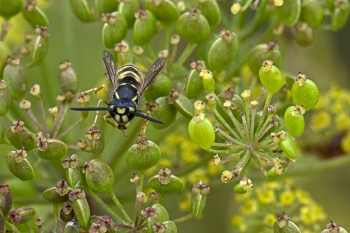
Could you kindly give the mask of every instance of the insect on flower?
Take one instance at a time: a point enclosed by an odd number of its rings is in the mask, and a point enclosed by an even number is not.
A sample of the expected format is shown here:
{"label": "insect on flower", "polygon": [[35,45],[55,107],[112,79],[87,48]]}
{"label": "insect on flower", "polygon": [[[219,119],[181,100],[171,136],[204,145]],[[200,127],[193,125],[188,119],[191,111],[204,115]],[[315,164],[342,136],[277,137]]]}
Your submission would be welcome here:
{"label": "insect on flower", "polygon": [[[165,122],[150,117],[137,110],[138,103],[141,96],[147,87],[163,68],[165,62],[165,58],[158,58],[150,68],[145,76],[143,74],[139,68],[131,64],[123,65],[117,70],[112,55],[109,51],[103,51],[103,61],[107,70],[107,74],[112,84],[113,98],[109,103],[101,99],[99,101],[97,107],[88,107],[80,108],[72,107],[69,109],[76,111],[97,111],[93,126],[95,125],[100,111],[107,110],[110,114],[106,114],[103,118],[107,123],[120,130],[121,130],[125,136],[125,129],[127,129],[131,121],[135,116],[143,118],[156,123],[162,124]],[[89,90],[83,93],[95,92],[103,88],[108,89],[104,86]],[[107,105],[107,107],[100,107],[101,102]],[[109,118],[113,118],[115,122],[109,120]]]}

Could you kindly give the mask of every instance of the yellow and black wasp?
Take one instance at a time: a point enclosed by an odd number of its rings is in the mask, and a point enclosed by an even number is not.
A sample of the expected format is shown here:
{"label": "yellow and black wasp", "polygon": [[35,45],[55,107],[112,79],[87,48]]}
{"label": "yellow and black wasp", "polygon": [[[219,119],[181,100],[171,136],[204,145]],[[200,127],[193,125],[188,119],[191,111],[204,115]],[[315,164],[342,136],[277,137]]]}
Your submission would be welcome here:
{"label": "yellow and black wasp", "polygon": [[[135,116],[143,118],[156,123],[163,124],[164,122],[160,120],[152,118],[144,114],[137,110],[138,103],[141,96],[147,87],[163,68],[165,62],[165,58],[158,58],[150,68],[145,76],[139,68],[131,64],[124,65],[117,69],[116,68],[112,54],[108,51],[103,51],[103,61],[107,70],[107,74],[112,84],[113,90],[113,98],[109,103],[101,99],[98,103],[98,107],[90,107],[78,108],[72,107],[69,109],[76,111],[97,111],[97,113],[93,126],[95,125],[99,114],[99,111],[106,110],[110,113],[103,117],[106,122],[116,128],[120,129],[125,134],[125,129],[127,129],[131,121]],[[107,107],[100,107],[101,102],[107,105]],[[96,91],[102,88],[96,88],[84,93],[87,93],[93,90]],[[115,122],[109,120],[108,118],[113,118]]]}

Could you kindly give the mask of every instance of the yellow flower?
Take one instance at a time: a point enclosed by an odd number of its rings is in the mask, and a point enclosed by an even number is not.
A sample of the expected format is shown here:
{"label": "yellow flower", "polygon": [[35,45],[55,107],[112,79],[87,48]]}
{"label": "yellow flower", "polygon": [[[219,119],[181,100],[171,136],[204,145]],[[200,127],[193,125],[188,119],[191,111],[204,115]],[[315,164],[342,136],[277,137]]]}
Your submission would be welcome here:
{"label": "yellow flower", "polygon": [[322,95],[324,96],[320,96],[319,100],[314,109],[324,109],[328,107],[330,103],[330,97],[326,95]]}
{"label": "yellow flower", "polygon": [[350,133],[346,134],[346,136],[342,138],[341,143],[341,149],[346,152],[349,152],[350,150]]}
{"label": "yellow flower", "polygon": [[290,191],[284,191],[280,196],[279,198],[281,203],[283,206],[287,206],[292,204],[294,202],[295,198],[294,194]]}
{"label": "yellow flower", "polygon": [[236,215],[231,218],[230,223],[232,226],[236,226],[237,227],[243,224],[244,222],[244,221],[243,217],[239,215]]}
{"label": "yellow flower", "polygon": [[269,214],[265,216],[263,221],[265,225],[269,226],[273,226],[274,222],[277,220],[276,216],[272,214]]}
{"label": "yellow flower", "polygon": [[196,170],[189,174],[187,178],[189,183],[193,184],[197,181],[201,179],[204,184],[208,184],[209,182],[209,180],[205,170],[201,169],[196,169]]}
{"label": "yellow flower", "polygon": [[238,194],[234,195],[234,200],[239,203],[242,202],[243,202],[247,200],[249,200],[250,197],[252,193],[250,192],[249,192],[242,194]]}
{"label": "yellow flower", "polygon": [[312,202],[310,201],[312,201],[308,192],[307,192],[299,189],[295,191],[296,196],[299,202],[301,202],[303,204],[308,204]]}
{"label": "yellow flower", "polygon": [[269,204],[275,201],[276,197],[275,198],[275,194],[273,190],[267,190],[261,191],[263,190],[257,190],[258,198],[259,202],[263,204]]}
{"label": "yellow flower", "polygon": [[256,212],[257,212],[258,208],[258,205],[256,200],[249,200],[245,201],[243,206],[242,206],[240,210],[241,210],[242,213],[246,215],[252,214]]}
{"label": "yellow flower", "polygon": [[317,218],[315,214],[312,210],[312,209],[307,206],[305,206],[300,208],[300,215],[302,216],[300,216],[303,223],[309,225],[314,224],[317,220]]}
{"label": "yellow flower", "polygon": [[343,105],[341,101],[337,101],[332,104],[331,105],[330,111],[336,114],[337,114],[343,111],[345,106]]}
{"label": "yellow flower", "polygon": [[341,129],[345,129],[349,127],[350,125],[350,120],[349,115],[343,112],[341,113],[335,117],[335,122],[338,128]]}
{"label": "yellow flower", "polygon": [[326,128],[330,125],[331,121],[331,118],[328,112],[324,111],[318,113],[313,115],[311,118],[311,128],[315,131],[319,131]]}

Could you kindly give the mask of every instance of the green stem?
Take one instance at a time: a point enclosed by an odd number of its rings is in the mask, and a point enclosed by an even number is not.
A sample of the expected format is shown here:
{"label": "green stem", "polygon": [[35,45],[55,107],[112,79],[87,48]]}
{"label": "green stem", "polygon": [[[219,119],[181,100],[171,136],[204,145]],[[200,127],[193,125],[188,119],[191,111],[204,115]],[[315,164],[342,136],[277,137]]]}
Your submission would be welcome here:
{"label": "green stem", "polygon": [[112,218],[113,218],[119,222],[120,222],[125,224],[126,222],[118,215],[106,204],[101,200],[99,196],[98,196],[91,190],[87,188],[88,189],[84,189],[86,193],[88,193],[96,202],[110,214]]}
{"label": "green stem", "polygon": [[53,233],[56,233],[57,231],[57,224],[59,217],[58,219],[59,213],[59,204],[55,203],[53,205],[53,216],[54,214],[53,219]]}
{"label": "green stem", "polygon": [[160,193],[160,195],[158,199],[158,203],[162,203],[162,202],[164,199],[168,194],[162,193]]}
{"label": "green stem", "polygon": [[[217,154],[225,154],[238,153],[236,152],[240,150],[218,150],[210,148],[208,149],[206,149],[206,151]],[[241,149],[243,149],[242,147]]]}
{"label": "green stem", "polygon": [[28,223],[27,221],[25,224],[24,222],[24,224],[27,229],[29,233],[34,233],[29,224]]}
{"label": "green stem", "polygon": [[47,122],[46,116],[43,103],[41,96],[38,100],[38,103],[41,116],[43,122],[44,130],[45,137],[48,137],[49,136],[49,132]]}
{"label": "green stem", "polygon": [[113,192],[114,191],[112,191],[108,193],[115,204],[119,211],[121,211],[125,219],[130,223],[132,223],[133,222],[125,210],[122,206],[121,204]]}
{"label": "green stem", "polygon": [[67,134],[77,127],[84,119],[85,118],[81,118],[76,122],[63,132],[55,138],[60,139],[62,138]]}
{"label": "green stem", "polygon": [[147,44],[145,47],[150,55],[152,60],[155,60],[156,58],[155,54],[154,53],[152,48],[151,48],[150,44]]}
{"label": "green stem", "polygon": [[[255,132],[260,132],[260,130],[262,126],[265,121],[265,120],[267,109],[269,105],[273,95],[272,93],[268,92],[268,93],[265,103],[262,113],[262,115],[258,125],[257,130],[257,131]],[[257,133],[255,135],[255,136],[259,135]]]}
{"label": "green stem", "polygon": [[171,221],[176,224],[179,223],[186,221],[194,217],[192,213],[189,214],[174,220]]}
{"label": "green stem", "polygon": [[136,227],[143,224],[140,222],[139,224],[139,220],[140,212],[141,203],[142,202],[138,201],[137,196],[139,192],[142,192],[143,188],[144,176],[144,172],[140,172],[140,176],[139,183],[137,186],[136,190],[136,194],[135,209],[135,213],[134,226]]}
{"label": "green stem", "polygon": [[195,48],[196,48],[197,44],[194,44],[188,43],[185,49],[181,54],[176,63],[178,66],[182,66],[183,64],[188,58],[192,53]]}
{"label": "green stem", "polygon": [[51,133],[51,137],[54,138],[56,137],[57,133],[59,130],[65,117],[68,110],[69,106],[68,104],[61,104],[61,107],[59,113],[57,117],[53,128]]}
{"label": "green stem", "polygon": [[5,222],[6,226],[12,230],[13,232],[14,233],[21,233],[16,227],[16,226],[6,221]]}

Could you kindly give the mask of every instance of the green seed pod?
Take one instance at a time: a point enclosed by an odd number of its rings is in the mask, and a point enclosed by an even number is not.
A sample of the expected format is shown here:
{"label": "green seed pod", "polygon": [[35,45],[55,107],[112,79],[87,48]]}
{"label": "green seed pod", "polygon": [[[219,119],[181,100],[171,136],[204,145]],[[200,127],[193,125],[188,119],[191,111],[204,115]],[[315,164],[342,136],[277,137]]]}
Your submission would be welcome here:
{"label": "green seed pod", "polygon": [[276,7],[276,11],[278,15],[280,20],[288,26],[293,26],[298,20],[300,15],[301,9],[301,0],[291,0],[287,1],[284,1],[283,5],[281,6]]}
{"label": "green seed pod", "polygon": [[179,232],[177,230],[176,224],[174,222],[170,221],[166,221],[162,223],[165,225],[166,233],[175,233]]}
{"label": "green seed pod", "polygon": [[[0,116],[5,116],[8,111],[10,106],[11,100],[11,94],[8,87],[7,88],[7,84],[4,80],[0,80]],[[0,144],[2,141],[3,137],[1,137]],[[3,129],[1,125],[2,131],[4,130]],[[3,134],[3,132],[1,133]]]}
{"label": "green seed pod", "polygon": [[90,140],[90,146],[92,151],[95,155],[99,155],[103,152],[105,144],[104,136],[103,135],[100,130],[96,127],[90,127],[85,133],[86,137]]}
{"label": "green seed pod", "polygon": [[199,75],[202,79],[203,88],[204,88],[206,92],[211,93],[213,93],[215,89],[215,80],[213,76],[213,73],[209,70],[202,70]]}
{"label": "green seed pod", "polygon": [[192,118],[194,114],[194,110],[192,102],[184,95],[174,90],[167,96],[167,100],[169,104],[174,104],[175,107],[177,111],[178,111],[184,116],[190,119],[192,119]]}
{"label": "green seed pod", "polygon": [[206,18],[203,16],[198,8],[194,8],[187,12],[181,15],[177,21],[176,26],[177,32],[183,37],[190,43],[193,43],[198,44],[207,40],[210,33],[210,27],[208,22]]}
{"label": "green seed pod", "polygon": [[118,12],[122,13],[125,17],[127,21],[128,25],[128,28],[133,28],[136,19],[135,17],[135,13],[139,8],[139,0],[119,0],[120,4],[119,2]]}
{"label": "green seed pod", "polygon": [[6,229],[5,222],[5,220],[6,222],[5,217],[2,211],[0,209],[0,233],[5,233]]}
{"label": "green seed pod", "polygon": [[111,13],[118,10],[118,4],[119,4],[118,0],[95,0],[95,4],[98,12],[100,16],[104,13]]}
{"label": "green seed pod", "polygon": [[128,28],[127,22],[123,14],[117,11],[110,14],[109,13],[105,14],[102,15],[102,21],[105,22],[105,23],[102,30],[102,38],[104,45],[108,48],[114,48],[115,44],[116,44],[122,41],[121,40],[125,38]]}
{"label": "green seed pod", "polygon": [[[296,226],[296,224],[291,221],[289,221],[289,217],[288,216],[288,220],[280,220],[281,216],[279,219],[275,221],[273,228],[274,233],[301,233],[300,229]],[[282,214],[285,216],[287,215]]]}
{"label": "green seed pod", "polygon": [[36,26],[41,26],[48,27],[49,25],[49,21],[46,15],[39,6],[38,7],[35,0],[28,0],[28,1],[22,11],[22,13],[27,22],[34,28],[38,27]]}
{"label": "green seed pod", "polygon": [[66,223],[70,221],[75,217],[73,208],[71,203],[69,202],[65,202],[60,212],[60,219],[64,222]]}
{"label": "green seed pod", "polygon": [[11,209],[12,205],[12,195],[8,185],[4,184],[0,184],[0,209],[1,213],[5,216],[7,216],[9,210]]}
{"label": "green seed pod", "polygon": [[53,203],[63,203],[68,201],[69,200],[68,195],[68,193],[60,193],[57,187],[53,187],[46,189],[42,194],[43,198],[47,201]]}
{"label": "green seed pod", "polygon": [[309,27],[307,23],[298,23],[295,27],[293,31],[294,37],[297,43],[301,46],[306,47],[312,44],[314,36],[313,29],[310,27]]}
{"label": "green seed pod", "polygon": [[135,170],[140,171],[144,171],[154,166],[158,163],[159,160],[161,155],[159,147],[153,142],[151,141],[146,141],[147,139],[144,141],[146,142],[141,142],[130,147],[126,155],[126,160],[129,167]]}
{"label": "green seed pod", "polygon": [[301,136],[304,130],[305,125],[304,121],[304,117],[303,115],[305,111],[302,106],[291,106],[287,108],[284,115],[284,119],[285,125],[287,130],[291,135],[296,137]]}
{"label": "green seed pod", "polygon": [[203,14],[208,21],[209,24],[211,28],[215,27],[216,26],[220,23],[221,19],[221,16],[219,7],[216,0],[207,0],[205,1],[198,1],[197,5],[202,14]]}
{"label": "green seed pod", "polygon": [[201,215],[205,207],[208,193],[210,192],[210,188],[207,185],[203,184],[201,180],[198,180],[194,185],[192,189],[192,195],[191,193],[190,203],[191,211],[193,215],[195,218],[199,218]]}
{"label": "green seed pod", "polygon": [[8,139],[15,148],[20,149],[24,147],[27,151],[32,151],[35,147],[36,144],[34,135],[24,126],[24,122],[19,120],[15,121],[17,122],[14,122],[13,126],[8,129],[7,132],[7,137]]}
{"label": "green seed pod", "polygon": [[66,172],[66,178],[70,187],[75,188],[82,188],[86,186],[86,181],[85,176],[82,171],[81,167],[83,163],[81,159],[77,154],[73,154],[70,158],[67,158],[62,161],[62,165]]}
{"label": "green seed pod", "polygon": [[28,180],[32,180],[34,176],[34,172],[32,167],[30,163],[25,157],[27,156],[27,152],[25,150],[21,149],[22,150],[8,152],[7,156],[6,157],[6,163],[10,171],[17,177],[21,180],[23,181]]}
{"label": "green seed pod", "polygon": [[59,73],[58,77],[60,86],[63,93],[70,92],[74,94],[77,92],[78,86],[78,79],[76,74],[74,70],[71,66],[71,63],[67,61],[63,61],[65,62],[61,62],[59,66]]}
{"label": "green seed pod", "polygon": [[92,3],[91,1],[87,0],[70,0],[71,8],[76,17],[83,22],[89,22],[94,21],[98,18],[96,10],[93,8]]}
{"label": "green seed pod", "polygon": [[179,13],[178,9],[171,0],[166,0],[157,1],[151,0],[146,0],[144,5],[145,9],[151,11],[157,19],[161,22],[166,26],[168,26],[176,22],[179,17]]}
{"label": "green seed pod", "polygon": [[237,53],[239,44],[237,35],[236,34],[225,29],[223,29],[220,33],[220,37],[213,43],[210,49],[208,56],[208,66],[213,72],[218,73],[226,69],[228,65],[232,62],[235,57]]}
{"label": "green seed pod", "polygon": [[212,124],[209,119],[205,118],[205,114],[201,113],[196,113],[198,114],[195,114],[191,121],[189,123],[188,128],[188,132],[193,142],[198,146],[206,150],[210,148],[213,144],[215,140],[215,135],[214,128]]}
{"label": "green seed pod", "polygon": [[21,63],[20,64],[20,59],[16,58],[9,58],[8,64],[6,66],[4,70],[3,77],[11,94],[11,98],[18,100],[22,99],[23,98],[26,91],[27,84],[27,71],[26,66]]}
{"label": "green seed pod", "polygon": [[[9,47],[2,41],[0,41],[0,78],[4,77],[3,76],[3,72],[6,65],[7,65],[8,57],[12,55],[12,53]],[[1,10],[1,6],[0,8]]]}
{"label": "green seed pod", "polygon": [[296,152],[295,145],[293,140],[289,134],[286,134],[285,138],[283,139],[278,143],[279,147],[283,150],[287,157],[288,158],[293,160],[296,159]]}
{"label": "green seed pod", "polygon": [[269,42],[267,43],[258,45],[251,50],[248,59],[248,64],[251,71],[254,75],[259,76],[259,72],[261,65],[264,61],[265,59],[270,60],[272,60],[275,66],[279,67],[281,60],[281,53],[278,46],[277,42]]}
{"label": "green seed pod", "polygon": [[170,218],[168,212],[164,206],[158,203],[157,203],[153,205],[152,204],[152,209],[153,207],[156,211],[156,215],[153,219],[154,221],[152,222],[164,222],[169,220]]}
{"label": "green seed pod", "polygon": [[[296,82],[293,85],[291,91],[292,97],[294,104],[298,105],[302,105],[304,107],[305,111],[307,111],[311,109],[317,104],[319,97],[319,90],[317,86],[314,82],[309,79],[306,79],[305,75],[304,75],[298,74],[300,75],[296,78]],[[303,81],[303,78],[300,77],[305,77],[306,80]]]}
{"label": "green seed pod", "polygon": [[283,78],[281,73],[277,67],[272,64],[274,63],[270,60],[265,60],[262,64],[262,65],[259,71],[259,76],[262,83],[265,89],[271,94],[278,92],[281,88],[283,84]]}
{"label": "green seed pod", "polygon": [[150,11],[138,10],[135,14],[136,20],[134,26],[134,32],[133,37],[135,46],[136,45],[144,45],[149,44],[152,38],[156,33],[157,29],[156,28],[156,20],[154,16]]}
{"label": "green seed pod", "polygon": [[162,129],[166,128],[172,124],[175,121],[177,112],[175,107],[167,102],[166,97],[161,97],[157,99],[155,100],[157,101],[152,101],[147,104],[150,109],[151,113],[151,116],[156,119],[162,120],[165,124],[159,124],[152,122],[150,122],[153,127],[157,129]]}
{"label": "green seed pod", "polygon": [[107,164],[102,162],[102,161],[94,159],[88,162],[83,165],[82,169],[85,174],[86,181],[89,187],[93,190],[97,192],[111,192],[114,184],[114,175],[112,170]]}
{"label": "green seed pod", "polygon": [[20,12],[23,6],[23,1],[21,0],[1,0],[0,3],[0,15],[4,17],[6,20],[10,18]]}
{"label": "green seed pod", "polygon": [[322,23],[324,16],[324,10],[322,4],[322,2],[317,0],[307,0],[302,3],[301,13],[300,18],[301,20],[306,22],[311,28],[315,29],[319,27]]}
{"label": "green seed pod", "polygon": [[345,0],[338,0],[334,1],[334,8],[332,13],[331,24],[331,28],[333,31],[337,31],[344,27],[347,22],[349,17],[350,9],[349,2]]}
{"label": "green seed pod", "polygon": [[88,228],[90,216],[90,210],[89,205],[85,196],[85,192],[82,190],[78,189],[73,191],[69,194],[69,198],[72,203],[73,210],[76,218],[80,225],[84,228]]}
{"label": "green seed pod", "polygon": [[159,176],[161,175],[155,175],[148,180],[148,186],[157,191],[164,194],[168,194],[180,192],[183,187],[183,184],[181,180],[177,177],[173,175],[170,175],[169,179],[171,180],[166,184],[162,184],[159,180]]}
{"label": "green seed pod", "polygon": [[32,52],[32,65],[36,65],[40,64],[46,55],[48,51],[49,47],[50,30],[46,27],[42,27],[38,26],[35,30],[36,35],[34,37],[31,43],[30,51]]}
{"label": "green seed pod", "polygon": [[204,64],[204,62],[200,61],[195,61],[190,64],[191,68],[192,68],[188,76],[186,87],[186,96],[190,99],[195,99],[199,97],[199,96],[203,91],[203,86],[202,79],[200,76],[201,69],[205,69]]}
{"label": "green seed pod", "polygon": [[321,232],[322,233],[349,233],[337,223],[332,221],[330,221],[329,225],[328,223],[326,229]]}
{"label": "green seed pod", "polygon": [[173,87],[172,83],[169,77],[163,74],[160,74],[155,80],[151,82],[147,89],[144,96],[147,101],[155,100],[160,97],[167,96],[171,91]]}
{"label": "green seed pod", "polygon": [[37,151],[37,155],[43,159],[50,160],[56,160],[60,159],[64,156],[65,156],[68,150],[68,149],[65,143],[57,139],[47,139],[43,137],[42,137],[38,139],[38,144],[37,142],[38,147]]}
{"label": "green seed pod", "polygon": [[13,224],[17,225],[18,224],[22,224],[27,222],[32,219],[36,212],[36,210],[30,207],[23,206],[16,209],[10,210],[8,213],[8,221]]}

